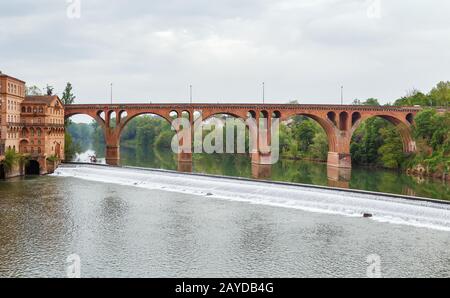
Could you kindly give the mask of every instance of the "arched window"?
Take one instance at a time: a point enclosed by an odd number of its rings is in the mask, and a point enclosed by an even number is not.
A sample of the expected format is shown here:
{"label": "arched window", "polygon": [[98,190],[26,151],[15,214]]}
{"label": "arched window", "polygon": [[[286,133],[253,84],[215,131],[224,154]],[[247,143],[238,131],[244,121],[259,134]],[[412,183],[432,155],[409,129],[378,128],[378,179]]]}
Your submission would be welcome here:
{"label": "arched window", "polygon": [[26,112],[26,108],[24,107],[23,106],[21,110],[23,114],[24,113]]}
{"label": "arched window", "polygon": [[31,111],[31,107],[28,107],[27,110],[28,113],[31,113],[32,109]]}
{"label": "arched window", "polygon": [[41,130],[39,127],[37,130],[37,136],[39,136],[40,138],[41,134]]}

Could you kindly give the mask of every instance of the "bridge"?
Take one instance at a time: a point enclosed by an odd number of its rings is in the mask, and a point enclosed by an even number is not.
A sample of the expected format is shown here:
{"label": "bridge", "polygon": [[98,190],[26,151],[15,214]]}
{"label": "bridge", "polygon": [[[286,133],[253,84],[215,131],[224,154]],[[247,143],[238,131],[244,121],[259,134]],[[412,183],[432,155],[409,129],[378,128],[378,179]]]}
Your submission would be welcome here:
{"label": "bridge", "polygon": [[[407,153],[414,152],[416,147],[410,131],[414,122],[414,118],[421,108],[417,107],[342,105],[271,104],[199,104],[74,104],[65,106],[65,119],[77,115],[87,115],[96,120],[103,130],[106,144],[106,163],[112,165],[118,165],[120,161],[120,137],[123,130],[129,121],[140,115],[147,114],[152,114],[160,116],[170,122],[176,117],[183,117],[188,118],[193,128],[194,114],[201,114],[203,121],[215,115],[225,114],[245,120],[249,117],[254,117],[258,124],[260,118],[267,118],[270,126],[272,118],[279,118],[281,122],[297,115],[306,116],[316,121],[324,130],[328,139],[329,150],[327,163],[329,167],[351,169],[350,145],[351,139],[354,132],[364,120],[374,117],[380,117],[389,121],[397,128],[403,143],[403,151]],[[267,153],[263,153],[257,148],[256,152],[251,152],[252,164],[268,164]],[[181,162],[187,162],[192,161],[192,155],[188,153],[180,153],[177,159]],[[270,129],[266,130],[270,134]]]}

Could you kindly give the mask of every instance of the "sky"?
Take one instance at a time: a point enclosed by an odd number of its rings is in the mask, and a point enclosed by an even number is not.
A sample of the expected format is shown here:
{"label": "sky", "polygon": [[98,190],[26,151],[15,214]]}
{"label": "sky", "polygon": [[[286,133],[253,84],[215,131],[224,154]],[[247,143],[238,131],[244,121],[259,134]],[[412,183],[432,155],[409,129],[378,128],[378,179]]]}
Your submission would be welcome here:
{"label": "sky", "polygon": [[110,101],[110,84],[113,83],[113,102],[130,102],[176,103],[189,101],[189,85],[193,86],[193,102],[245,103],[262,102],[262,82],[265,82],[265,101],[271,103],[285,103],[294,100],[304,103],[340,104],[341,86],[344,86],[344,103],[350,103],[355,99],[378,98],[382,103],[393,102],[414,88],[427,92],[438,82],[450,79],[450,1],[446,0],[209,0],[19,0],[11,1],[1,0],[0,17],[0,71],[26,81],[28,85],[36,85],[42,89],[48,84],[54,86],[57,94],[61,95],[66,82],[72,82],[77,103],[105,103]]}

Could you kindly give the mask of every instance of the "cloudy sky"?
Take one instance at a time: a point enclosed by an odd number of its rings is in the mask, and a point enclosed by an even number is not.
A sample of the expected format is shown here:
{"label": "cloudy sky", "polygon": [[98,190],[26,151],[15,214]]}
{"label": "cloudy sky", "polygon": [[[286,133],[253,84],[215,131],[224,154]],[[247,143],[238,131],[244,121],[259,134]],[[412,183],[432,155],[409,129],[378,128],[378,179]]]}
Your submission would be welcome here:
{"label": "cloudy sky", "polygon": [[0,19],[0,70],[42,88],[48,83],[60,94],[67,80],[73,83],[78,103],[108,102],[109,84],[113,81],[115,102],[186,102],[189,98],[189,84],[193,84],[194,102],[261,102],[263,81],[266,86],[266,101],[283,103],[295,99],[303,103],[340,103],[340,86],[344,85],[345,101],[349,103],[355,98],[377,97],[384,103],[397,99],[413,88],[427,91],[440,80],[450,80],[450,1],[446,0],[148,0],[82,0],[78,18],[77,0],[1,0]]}

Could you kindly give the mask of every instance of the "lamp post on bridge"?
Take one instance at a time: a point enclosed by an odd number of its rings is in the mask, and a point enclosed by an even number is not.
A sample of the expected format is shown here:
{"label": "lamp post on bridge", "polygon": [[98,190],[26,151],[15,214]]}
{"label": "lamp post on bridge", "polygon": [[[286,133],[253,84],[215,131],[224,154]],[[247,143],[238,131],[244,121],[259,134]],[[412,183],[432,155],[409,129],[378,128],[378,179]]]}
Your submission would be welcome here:
{"label": "lamp post on bridge", "polygon": [[343,105],[343,91],[344,87],[342,85],[341,87],[341,105]]}
{"label": "lamp post on bridge", "polygon": [[189,86],[190,90],[190,104],[192,104],[192,87],[193,89],[192,84]]}
{"label": "lamp post on bridge", "polygon": [[265,82],[262,82],[262,96],[263,104],[265,104]]}
{"label": "lamp post on bridge", "polygon": [[113,83],[110,83],[110,99],[112,105],[113,102]]}

